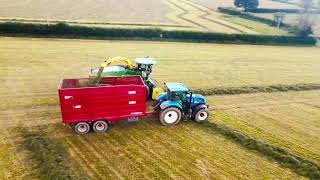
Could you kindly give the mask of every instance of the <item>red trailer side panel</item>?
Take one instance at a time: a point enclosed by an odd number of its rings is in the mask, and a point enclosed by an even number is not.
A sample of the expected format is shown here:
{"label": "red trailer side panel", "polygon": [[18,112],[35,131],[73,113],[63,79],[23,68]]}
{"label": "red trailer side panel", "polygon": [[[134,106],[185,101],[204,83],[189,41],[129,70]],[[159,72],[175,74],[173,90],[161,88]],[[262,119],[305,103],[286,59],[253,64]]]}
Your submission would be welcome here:
{"label": "red trailer side panel", "polygon": [[95,87],[88,87],[84,85],[89,79],[64,79],[59,88],[59,94],[62,118],[64,123],[88,122],[103,119],[113,122],[122,118],[137,117],[146,115],[146,87],[140,76],[122,76],[120,77],[104,77],[99,83],[103,86]]}

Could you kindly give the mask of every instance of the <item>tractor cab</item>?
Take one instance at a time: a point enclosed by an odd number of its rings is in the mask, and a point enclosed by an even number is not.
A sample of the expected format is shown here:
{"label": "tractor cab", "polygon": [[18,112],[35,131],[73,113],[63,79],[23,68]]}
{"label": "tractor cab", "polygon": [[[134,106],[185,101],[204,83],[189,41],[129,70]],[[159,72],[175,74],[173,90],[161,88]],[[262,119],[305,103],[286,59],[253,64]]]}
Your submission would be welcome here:
{"label": "tractor cab", "polygon": [[[156,110],[160,113],[160,120],[163,125],[174,125],[178,123],[182,117],[191,118],[198,122],[206,121],[209,116],[208,106],[205,100],[205,97],[199,94],[194,94],[190,91],[188,89],[184,84],[180,83],[166,83],[165,86],[166,92],[161,94],[157,97],[156,102],[158,105]],[[168,122],[165,121],[168,120]]]}

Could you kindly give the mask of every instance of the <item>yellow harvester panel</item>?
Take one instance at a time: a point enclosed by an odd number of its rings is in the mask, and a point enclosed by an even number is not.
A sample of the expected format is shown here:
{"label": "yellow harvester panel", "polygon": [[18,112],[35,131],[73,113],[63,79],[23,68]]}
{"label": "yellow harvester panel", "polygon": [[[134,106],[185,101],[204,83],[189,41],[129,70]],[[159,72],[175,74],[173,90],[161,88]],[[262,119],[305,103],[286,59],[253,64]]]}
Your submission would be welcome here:
{"label": "yellow harvester panel", "polygon": [[153,88],[152,99],[155,100],[158,96],[160,93],[164,92],[162,88],[158,87],[154,87],[156,88]]}

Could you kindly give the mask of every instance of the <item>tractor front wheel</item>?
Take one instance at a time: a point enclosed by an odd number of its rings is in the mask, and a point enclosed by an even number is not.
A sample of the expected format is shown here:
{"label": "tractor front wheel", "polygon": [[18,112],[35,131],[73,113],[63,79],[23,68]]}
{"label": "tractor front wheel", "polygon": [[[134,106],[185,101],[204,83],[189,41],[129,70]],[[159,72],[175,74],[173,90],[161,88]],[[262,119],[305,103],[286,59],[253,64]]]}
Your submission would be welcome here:
{"label": "tractor front wheel", "polygon": [[206,121],[207,121],[207,120],[209,117],[209,112],[207,108],[203,109],[198,110],[194,117],[195,121],[199,123]]}
{"label": "tractor front wheel", "polygon": [[88,133],[90,130],[90,125],[88,123],[84,122],[80,122],[78,123],[74,126],[74,130],[76,133],[81,135],[84,134]]}
{"label": "tractor front wheel", "polygon": [[165,126],[172,126],[178,124],[180,122],[182,114],[180,110],[180,109],[174,107],[170,107],[160,111],[160,115],[159,113],[160,123]]}

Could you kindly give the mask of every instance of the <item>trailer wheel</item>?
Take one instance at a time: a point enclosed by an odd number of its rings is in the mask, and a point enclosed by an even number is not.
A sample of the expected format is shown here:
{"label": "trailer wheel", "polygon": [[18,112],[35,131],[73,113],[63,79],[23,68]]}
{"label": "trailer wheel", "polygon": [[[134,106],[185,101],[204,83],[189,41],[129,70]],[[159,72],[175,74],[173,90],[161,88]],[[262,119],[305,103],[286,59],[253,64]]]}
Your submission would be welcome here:
{"label": "trailer wheel", "polygon": [[179,123],[181,119],[181,112],[178,108],[172,107],[168,107],[170,108],[167,108],[161,111],[159,116],[160,120],[160,123],[165,126],[171,126],[175,125]]}
{"label": "trailer wheel", "polygon": [[207,120],[209,117],[209,112],[207,108],[203,109],[198,110],[194,117],[195,121],[199,123],[206,121],[207,121]]}
{"label": "trailer wheel", "polygon": [[101,121],[98,121],[94,122],[93,127],[94,132],[101,133],[106,132],[109,128],[109,124],[105,121],[99,120]]}
{"label": "trailer wheel", "polygon": [[84,122],[81,122],[77,123],[74,127],[74,131],[78,134],[85,134],[89,132],[90,130],[90,125],[88,123]]}

